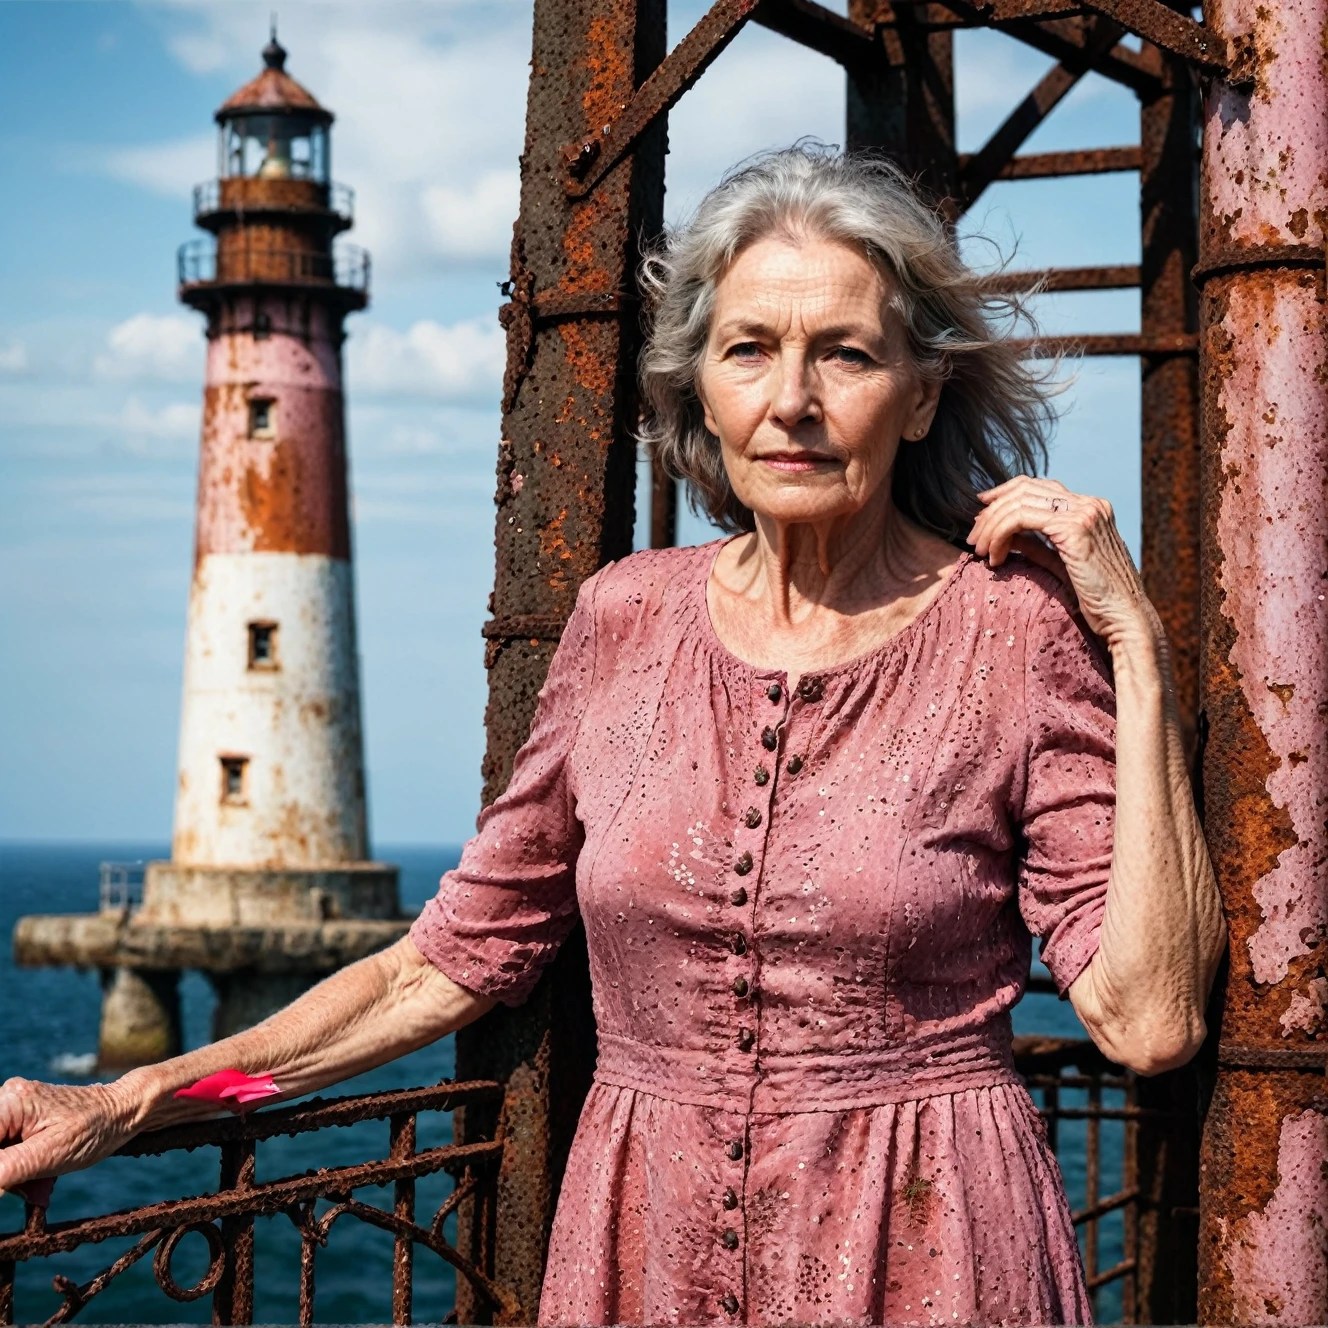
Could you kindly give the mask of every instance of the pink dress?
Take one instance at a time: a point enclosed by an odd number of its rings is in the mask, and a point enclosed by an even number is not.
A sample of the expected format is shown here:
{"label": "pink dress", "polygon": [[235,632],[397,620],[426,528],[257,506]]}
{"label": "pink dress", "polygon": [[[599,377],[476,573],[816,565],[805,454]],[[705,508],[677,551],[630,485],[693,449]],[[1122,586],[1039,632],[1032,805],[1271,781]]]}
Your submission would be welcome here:
{"label": "pink dress", "polygon": [[539,1317],[543,1324],[1084,1324],[1091,1315],[1061,1177],[1030,1098],[1012,1066],[1010,1010],[1024,990],[1033,932],[1062,992],[1088,964],[1097,946],[1111,856],[1114,797],[1114,699],[1103,659],[1053,577],[1018,557],[997,571],[966,555],[928,607],[901,633],[864,657],[805,676],[791,696],[783,674],[742,663],[715,636],[705,603],[716,545],[637,554],[596,574],[580,592],[507,792],[481,816],[478,832],[411,932],[422,953],[463,987],[517,1004],[579,916],[587,931],[599,1039],[596,1078],[582,1114],[552,1233]]}

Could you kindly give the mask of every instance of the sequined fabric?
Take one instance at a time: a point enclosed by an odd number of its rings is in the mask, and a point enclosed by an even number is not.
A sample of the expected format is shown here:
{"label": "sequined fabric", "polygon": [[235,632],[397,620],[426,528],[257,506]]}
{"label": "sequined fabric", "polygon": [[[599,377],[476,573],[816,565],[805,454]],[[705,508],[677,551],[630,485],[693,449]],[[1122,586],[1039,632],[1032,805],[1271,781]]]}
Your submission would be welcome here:
{"label": "sequined fabric", "polygon": [[545,1324],[1082,1323],[1090,1315],[1059,1170],[1011,1060],[1009,1010],[1023,992],[1033,932],[1062,991],[1095,953],[1110,862],[1114,796],[1114,703],[1102,655],[1085,637],[1055,579],[1019,558],[997,571],[967,556],[911,626],[866,657],[807,676],[790,696],[785,676],[738,661],[713,633],[704,593],[717,546],[641,553],[602,571],[582,589],[510,783],[411,932],[421,951],[462,986],[517,1004],[579,916],[586,922],[599,1036],[599,1064],[574,1145],[551,1240],[540,1315]]}

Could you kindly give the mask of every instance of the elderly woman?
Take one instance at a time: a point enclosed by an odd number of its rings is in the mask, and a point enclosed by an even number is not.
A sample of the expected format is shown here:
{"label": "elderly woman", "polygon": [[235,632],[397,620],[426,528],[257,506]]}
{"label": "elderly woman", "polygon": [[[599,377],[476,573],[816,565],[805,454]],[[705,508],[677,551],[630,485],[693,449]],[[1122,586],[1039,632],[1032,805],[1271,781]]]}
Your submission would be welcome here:
{"label": "elderly woman", "polygon": [[1058,986],[1104,1053],[1144,1074],[1183,1063],[1204,1038],[1203,1010],[1225,937],[1219,902],[1190,792],[1161,629],[1105,503],[1015,471],[1034,471],[1050,418],[1042,382],[997,331],[998,308],[959,259],[944,227],[885,163],[790,150],[732,173],[643,269],[655,316],[641,368],[650,443],[731,538],[701,547],[642,553],[604,569],[582,588],[511,781],[405,941],[336,975],[254,1030],[106,1085],[74,1089],[11,1081],[0,1096],[0,1187],[90,1164],[139,1130],[206,1111],[172,1093],[223,1066],[274,1076],[287,1095],[304,1093],[418,1047],[526,994],[579,916],[587,927],[600,1055],[554,1224],[540,1315],[545,1323],[1084,1323],[1090,1312],[1062,1182],[1033,1105],[1012,1066],[1010,1012],[1025,988],[1032,933]]}

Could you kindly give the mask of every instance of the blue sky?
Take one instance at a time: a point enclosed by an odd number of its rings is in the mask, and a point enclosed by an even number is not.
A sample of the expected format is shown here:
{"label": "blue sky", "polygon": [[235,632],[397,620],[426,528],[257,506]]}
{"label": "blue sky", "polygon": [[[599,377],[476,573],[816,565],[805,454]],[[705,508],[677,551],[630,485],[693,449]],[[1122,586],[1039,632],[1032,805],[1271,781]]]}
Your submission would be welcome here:
{"label": "blue sky", "polygon": [[[241,0],[0,0],[0,620],[4,625],[0,664],[0,838],[163,840],[169,835],[191,540],[202,362],[201,320],[174,302],[174,250],[191,235],[189,190],[214,172],[213,108],[257,70],[270,7]],[[356,241],[373,251],[375,280],[371,310],[351,320],[347,377],[371,818],[376,842],[457,843],[471,831],[478,801],[485,681],[479,632],[492,575],[492,497],[502,345],[495,318],[515,205],[529,45],[530,5],[517,0],[287,1],[278,14],[290,71],[336,112],[332,171],[357,194]],[[842,140],[843,76],[829,63],[757,28],[741,35],[671,116],[667,210],[678,217],[733,160],[805,135]],[[1137,261],[1137,179],[1124,174],[1077,181],[1010,183],[989,190],[969,221],[1024,266]],[[1051,469],[1073,487],[1109,496],[1138,549],[1138,368],[1133,361],[1087,362],[1068,396]],[[1001,37],[960,33],[957,50],[961,148],[973,149],[1051,63]],[[1032,151],[1137,142],[1137,103],[1126,91],[1090,76],[1029,143]],[[1049,296],[1042,311],[1050,331],[1130,331],[1138,327],[1136,293]],[[699,3],[670,4],[671,42],[704,11]],[[698,521],[684,520],[685,539],[706,538]]]}

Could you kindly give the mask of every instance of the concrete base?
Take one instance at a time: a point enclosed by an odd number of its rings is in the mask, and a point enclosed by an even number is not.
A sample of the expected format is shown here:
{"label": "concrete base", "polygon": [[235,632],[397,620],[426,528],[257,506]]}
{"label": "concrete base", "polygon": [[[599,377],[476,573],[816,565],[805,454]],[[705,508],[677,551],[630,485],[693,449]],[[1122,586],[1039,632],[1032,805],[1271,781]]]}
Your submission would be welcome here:
{"label": "concrete base", "polygon": [[19,967],[131,968],[138,971],[191,969],[211,973],[252,971],[264,974],[301,973],[322,976],[392,944],[409,930],[410,917],[369,921],[348,920],[246,927],[200,927],[138,923],[137,914],[101,913],[81,915],[31,915],[19,919],[13,934],[13,956]]}
{"label": "concrete base", "polygon": [[319,980],[320,975],[298,974],[261,974],[251,970],[209,976],[217,995],[212,1022],[212,1039],[216,1041],[254,1026],[290,1003]]}
{"label": "concrete base", "polygon": [[345,862],[305,868],[196,866],[161,861],[149,863],[145,874],[142,909],[135,914],[135,923],[213,928],[249,928],[280,924],[318,923],[333,920],[391,920],[400,916],[397,866],[374,862]]}
{"label": "concrete base", "polygon": [[99,1066],[104,1069],[125,1069],[157,1062],[179,1054],[182,1049],[178,970],[137,970],[121,967],[102,971],[103,993],[99,1041]]}

